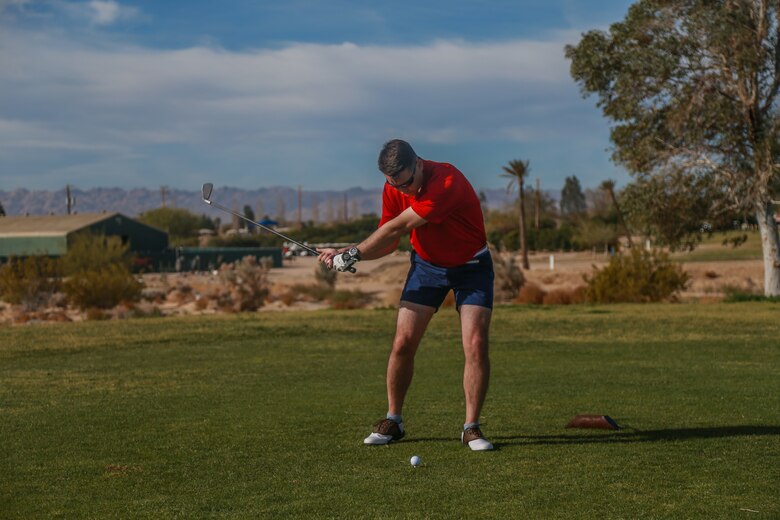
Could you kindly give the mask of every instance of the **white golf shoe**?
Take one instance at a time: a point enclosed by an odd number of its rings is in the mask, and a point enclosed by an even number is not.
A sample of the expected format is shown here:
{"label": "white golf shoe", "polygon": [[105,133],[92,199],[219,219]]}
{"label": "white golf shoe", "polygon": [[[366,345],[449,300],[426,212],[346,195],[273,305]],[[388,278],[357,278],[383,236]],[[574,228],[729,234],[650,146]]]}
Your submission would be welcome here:
{"label": "white golf shoe", "polygon": [[493,445],[485,439],[478,425],[466,429],[461,434],[461,438],[462,444],[466,445],[473,451],[488,451],[494,449]]}
{"label": "white golf shoe", "polygon": [[404,430],[403,423],[397,423],[390,419],[384,419],[377,422],[374,426],[372,433],[367,437],[363,441],[365,445],[384,445],[403,438],[405,434]]}

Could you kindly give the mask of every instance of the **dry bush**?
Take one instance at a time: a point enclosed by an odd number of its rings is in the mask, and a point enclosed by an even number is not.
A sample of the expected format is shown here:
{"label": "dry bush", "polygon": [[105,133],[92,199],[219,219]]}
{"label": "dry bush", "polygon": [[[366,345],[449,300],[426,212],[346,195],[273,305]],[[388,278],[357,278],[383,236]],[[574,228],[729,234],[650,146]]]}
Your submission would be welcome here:
{"label": "dry bush", "polygon": [[588,301],[596,303],[636,303],[655,302],[667,300],[676,301],[680,292],[688,285],[690,278],[680,265],[671,261],[665,252],[655,250],[649,251],[634,248],[628,253],[613,256],[605,267],[601,269],[594,267],[593,277],[584,276],[588,289]]}
{"label": "dry bush", "polygon": [[571,304],[571,291],[564,289],[553,289],[544,294],[542,302],[545,305],[567,305]]}
{"label": "dry bush", "polygon": [[142,292],[141,298],[146,301],[153,302],[159,304],[165,301],[168,290],[166,289],[157,289],[145,288]]}
{"label": "dry bush", "polygon": [[267,271],[271,271],[269,270],[273,268],[273,258],[269,256],[265,256],[260,258],[259,263],[261,267]]}
{"label": "dry bush", "polygon": [[227,311],[229,307],[234,312],[255,311],[264,305],[269,293],[268,270],[258,263],[257,259],[253,256],[248,255],[241,260],[230,264],[223,264],[220,268],[219,274],[226,287],[226,291],[219,296],[219,309]]}
{"label": "dry bush", "polygon": [[514,301],[515,303],[524,304],[534,304],[539,305],[543,303],[545,291],[537,285],[531,282],[529,282],[524,284],[520,290],[518,295]]}
{"label": "dry bush", "polygon": [[295,284],[288,289],[285,293],[281,295],[280,299],[284,304],[288,306],[298,301],[317,302],[321,302],[329,299],[333,292],[331,288],[321,285],[317,285]]}
{"label": "dry bush", "polygon": [[48,322],[54,322],[61,323],[68,322],[72,321],[63,310],[56,310],[54,311],[44,313],[43,319]]}
{"label": "dry bush", "polygon": [[551,290],[544,294],[542,303],[545,305],[565,305],[586,303],[587,286],[579,286],[574,288],[561,288]]}
{"label": "dry bush", "polygon": [[337,279],[339,273],[335,270],[329,269],[322,263],[318,263],[315,267],[314,272],[315,278],[318,284],[329,288],[334,290]]}
{"label": "dry bush", "polygon": [[61,309],[66,309],[68,305],[67,297],[64,293],[60,292],[55,292],[50,298],[48,304],[49,306],[54,307]]}
{"label": "dry bush", "polygon": [[208,296],[204,295],[198,295],[195,300],[195,308],[200,311],[206,310],[209,304],[209,300]]}
{"label": "dry bush", "polygon": [[522,271],[515,261],[514,255],[508,254],[504,254],[491,246],[490,251],[493,261],[495,277],[494,280],[494,296],[497,301],[511,301],[517,297],[525,282],[524,276]]}
{"label": "dry bush", "polygon": [[571,304],[582,304],[587,303],[587,293],[588,289],[586,285],[581,285],[576,287],[572,290],[571,299]]}
{"label": "dry bush", "polygon": [[286,291],[279,296],[279,300],[286,306],[290,306],[297,301],[297,294],[291,291]]}
{"label": "dry bush", "polygon": [[139,305],[130,310],[129,317],[134,318],[139,318],[160,317],[164,316],[160,308],[155,305]]}
{"label": "dry bush", "polygon": [[195,297],[192,287],[185,283],[179,283],[167,293],[167,299],[180,305],[193,301]]}
{"label": "dry bush", "polygon": [[31,311],[48,305],[50,301],[61,286],[62,278],[61,266],[59,261],[46,257],[35,257],[31,256],[24,259],[17,259],[13,258],[7,263],[0,267],[0,298],[9,303],[22,305],[25,311]]}
{"label": "dry bush", "polygon": [[85,315],[85,319],[91,321],[96,321],[105,320],[109,318],[108,314],[104,312],[104,310],[94,307],[86,309]]}

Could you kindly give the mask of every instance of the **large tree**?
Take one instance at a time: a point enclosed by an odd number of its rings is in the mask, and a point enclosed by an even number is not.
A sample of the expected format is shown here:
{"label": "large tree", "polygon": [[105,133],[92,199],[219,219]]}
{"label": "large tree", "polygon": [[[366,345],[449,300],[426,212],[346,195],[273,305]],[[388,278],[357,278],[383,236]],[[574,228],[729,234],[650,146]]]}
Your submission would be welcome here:
{"label": "large tree", "polygon": [[586,200],[579,180],[576,176],[566,177],[561,194],[560,206],[561,216],[568,218],[577,218],[583,215],[587,210]]}
{"label": "large tree", "polygon": [[[780,295],[780,242],[771,198],[780,191],[780,121],[778,117],[778,93],[780,86],[780,3],[766,0],[640,0],[630,8],[624,20],[611,26],[608,31],[594,30],[584,34],[579,44],[565,48],[571,63],[571,72],[585,95],[596,94],[599,106],[612,122],[611,138],[615,146],[613,159],[633,173],[638,185],[657,190],[656,196],[643,198],[662,220],[684,216],[656,210],[671,200],[692,200],[690,206],[700,211],[703,202],[709,215],[725,211],[750,211],[757,219],[761,235],[765,273],[765,295]],[[673,246],[687,241],[702,230],[701,222],[695,229],[681,226],[666,237]]]}
{"label": "large tree", "polygon": [[519,220],[519,233],[520,245],[522,253],[522,264],[524,269],[530,269],[526,236],[525,211],[525,198],[524,183],[530,171],[530,161],[513,160],[506,166],[502,167],[505,173],[501,176],[510,179],[506,190],[510,191],[516,183],[518,190]]}
{"label": "large tree", "polygon": [[162,207],[142,213],[138,216],[138,220],[149,225],[165,231],[169,233],[172,242],[177,243],[184,240],[197,238],[202,222],[202,217],[192,213],[188,210],[181,208],[174,208]]}

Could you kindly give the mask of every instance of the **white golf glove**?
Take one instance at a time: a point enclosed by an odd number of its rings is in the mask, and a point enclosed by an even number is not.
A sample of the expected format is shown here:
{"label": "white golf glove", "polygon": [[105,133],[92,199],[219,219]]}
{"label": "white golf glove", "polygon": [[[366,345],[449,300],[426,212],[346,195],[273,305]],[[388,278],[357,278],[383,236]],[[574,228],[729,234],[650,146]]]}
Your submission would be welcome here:
{"label": "white golf glove", "polygon": [[350,255],[348,251],[337,255],[333,259],[333,267],[336,271],[341,272],[349,271],[354,272],[355,269],[352,267],[358,260],[357,258]]}

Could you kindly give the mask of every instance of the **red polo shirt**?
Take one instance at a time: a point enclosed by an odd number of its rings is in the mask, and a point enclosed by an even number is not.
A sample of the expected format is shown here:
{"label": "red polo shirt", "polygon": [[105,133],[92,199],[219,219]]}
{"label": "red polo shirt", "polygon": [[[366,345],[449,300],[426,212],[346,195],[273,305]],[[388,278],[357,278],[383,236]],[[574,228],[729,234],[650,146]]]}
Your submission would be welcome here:
{"label": "red polo shirt", "polygon": [[424,180],[420,191],[412,196],[405,194],[385,183],[383,195],[383,208],[380,227],[410,207],[428,223],[411,231],[411,243],[416,253],[424,260],[439,266],[450,267],[461,265],[473,258],[474,254],[486,245],[486,236],[480,202],[473,188],[463,174],[450,164],[423,160]]}

